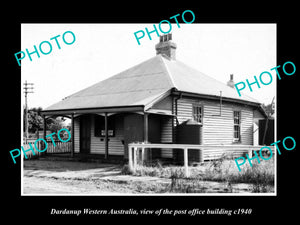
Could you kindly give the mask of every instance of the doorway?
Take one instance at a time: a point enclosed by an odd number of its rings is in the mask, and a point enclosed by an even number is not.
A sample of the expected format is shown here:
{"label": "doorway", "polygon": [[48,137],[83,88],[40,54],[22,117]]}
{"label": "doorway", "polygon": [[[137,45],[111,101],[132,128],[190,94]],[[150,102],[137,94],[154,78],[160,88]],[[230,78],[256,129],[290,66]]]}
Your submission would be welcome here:
{"label": "doorway", "polygon": [[91,132],[91,119],[90,115],[82,115],[80,118],[80,153],[84,153],[86,154],[90,153]]}
{"label": "doorway", "polygon": [[134,142],[142,142],[143,140],[143,115],[137,114],[126,114],[124,118],[124,143],[125,147],[124,152],[124,157],[127,158],[128,158],[128,144]]}

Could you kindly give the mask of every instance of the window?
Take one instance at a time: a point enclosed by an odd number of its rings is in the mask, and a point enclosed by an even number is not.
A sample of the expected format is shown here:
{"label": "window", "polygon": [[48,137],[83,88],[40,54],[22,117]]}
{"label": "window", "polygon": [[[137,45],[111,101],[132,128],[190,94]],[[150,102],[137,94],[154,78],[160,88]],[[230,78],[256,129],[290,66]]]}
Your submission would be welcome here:
{"label": "window", "polygon": [[241,118],[241,112],[239,111],[234,111],[234,140],[233,138],[234,142],[239,142],[240,140],[240,134]]}
{"label": "window", "polygon": [[193,117],[194,121],[196,121],[202,124],[202,106],[197,105],[193,105]]}
{"label": "window", "polygon": [[[95,126],[94,135],[96,137],[105,137],[105,120],[104,116],[95,115],[95,121],[94,128]],[[109,118],[108,116],[108,136],[111,137],[115,136],[114,120],[114,116],[110,116]]]}

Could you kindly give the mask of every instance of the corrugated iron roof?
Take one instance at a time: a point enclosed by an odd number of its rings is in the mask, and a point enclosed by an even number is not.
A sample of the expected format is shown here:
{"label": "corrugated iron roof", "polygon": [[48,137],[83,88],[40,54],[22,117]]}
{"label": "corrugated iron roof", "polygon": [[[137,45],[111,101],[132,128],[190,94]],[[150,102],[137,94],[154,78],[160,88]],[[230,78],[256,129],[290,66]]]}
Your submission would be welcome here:
{"label": "corrugated iron roof", "polygon": [[180,91],[198,94],[220,97],[220,91],[222,91],[222,97],[247,101],[255,103],[259,103],[258,101],[248,96],[244,95],[239,98],[237,91],[233,88],[232,88],[225,84],[203,73],[196,70],[177,60],[169,60],[165,58],[162,58],[169,72],[169,74],[172,78],[173,82],[175,88]]}
{"label": "corrugated iron roof", "polygon": [[133,67],[71,95],[59,102],[52,105],[43,111],[92,108],[117,107],[129,106],[146,105],[154,101],[174,87],[179,91],[214,96],[219,96],[222,90],[222,96],[231,99],[235,99],[242,100],[254,103],[260,103],[257,101],[244,95],[240,98],[236,91],[225,84],[194,69],[177,60],[170,60],[162,55],[158,55]]}

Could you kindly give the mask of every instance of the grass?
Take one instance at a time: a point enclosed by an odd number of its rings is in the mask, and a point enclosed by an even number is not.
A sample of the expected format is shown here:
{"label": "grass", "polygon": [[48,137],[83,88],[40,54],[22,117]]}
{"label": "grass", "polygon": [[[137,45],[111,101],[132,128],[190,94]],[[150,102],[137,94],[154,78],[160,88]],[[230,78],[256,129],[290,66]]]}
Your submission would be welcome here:
{"label": "grass", "polygon": [[137,165],[136,172],[131,172],[126,164],[123,168],[121,173],[126,174],[130,174],[138,176],[150,176],[166,178],[171,178],[171,184],[168,191],[171,192],[181,192],[186,193],[201,192],[205,192],[207,191],[200,181],[209,181],[224,182],[226,186],[225,189],[229,192],[233,192],[232,184],[239,183],[246,183],[251,184],[252,187],[250,191],[254,193],[261,193],[272,192],[274,188],[274,179],[275,175],[274,168],[274,160],[273,158],[267,161],[261,160],[260,165],[256,161],[252,161],[253,166],[251,167],[248,162],[241,166],[241,172],[239,172],[235,163],[234,158],[224,155],[220,159],[207,162],[197,166],[189,167],[190,173],[190,178],[185,178],[183,167],[171,165],[163,166],[160,162],[156,162],[154,165],[150,166]]}

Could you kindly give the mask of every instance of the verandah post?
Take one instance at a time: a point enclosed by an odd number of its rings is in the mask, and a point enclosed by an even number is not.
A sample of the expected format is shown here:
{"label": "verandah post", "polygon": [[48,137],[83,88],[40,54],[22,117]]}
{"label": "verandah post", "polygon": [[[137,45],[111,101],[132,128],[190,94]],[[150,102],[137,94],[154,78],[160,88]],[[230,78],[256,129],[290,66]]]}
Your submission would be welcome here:
{"label": "verandah post", "polygon": [[74,147],[75,149],[74,145],[75,147],[74,134],[74,113],[72,113],[71,116],[71,143],[72,141],[71,146],[71,157],[74,157]]}
{"label": "verandah post", "polygon": [[105,116],[105,159],[108,159],[108,116],[106,111]]}
{"label": "verandah post", "polygon": [[[46,118],[44,114],[43,116],[43,139],[46,140],[46,131],[47,127],[46,124]],[[46,155],[47,153],[47,149],[46,151],[42,153],[42,155]],[[46,148],[45,147],[44,143],[42,143],[43,147],[42,149]]]}
{"label": "verandah post", "polygon": [[[149,122],[148,113],[144,112],[143,123],[143,141],[146,145],[148,143],[149,133]],[[146,158],[147,161],[149,158],[148,153],[147,155],[148,151],[144,151],[144,148],[142,148],[142,164]]]}

